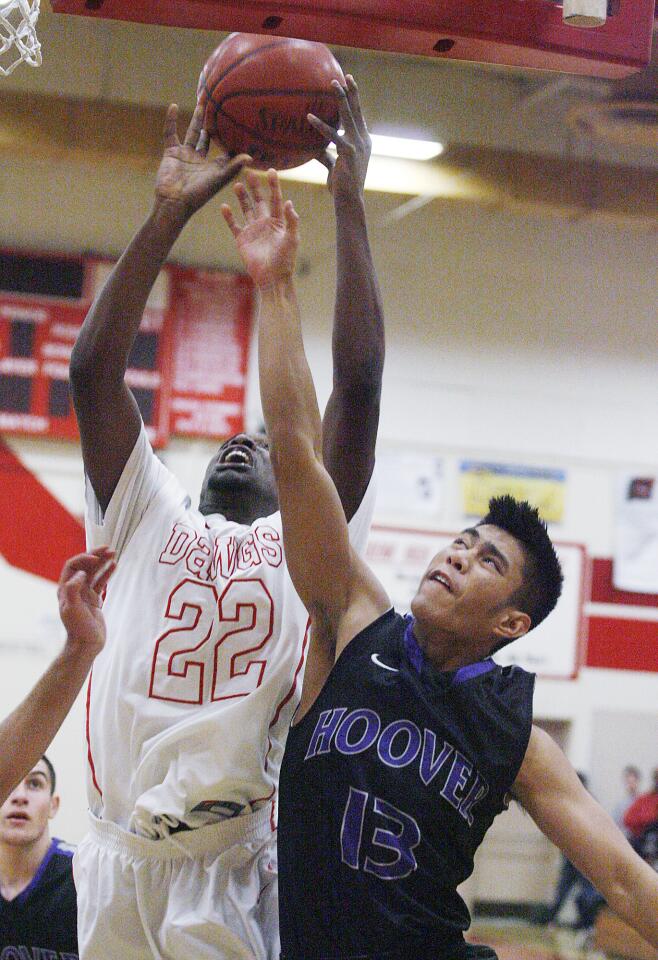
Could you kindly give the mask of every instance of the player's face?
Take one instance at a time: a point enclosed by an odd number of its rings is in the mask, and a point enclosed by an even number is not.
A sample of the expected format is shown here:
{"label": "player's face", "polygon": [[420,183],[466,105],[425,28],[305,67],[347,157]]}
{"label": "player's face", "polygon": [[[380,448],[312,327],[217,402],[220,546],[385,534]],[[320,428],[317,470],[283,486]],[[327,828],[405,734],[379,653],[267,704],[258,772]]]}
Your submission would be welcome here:
{"label": "player's face", "polygon": [[278,496],[266,437],[262,435],[249,435],[242,433],[234,436],[223,443],[208,465],[201,490],[200,510],[204,515],[218,511],[229,519],[241,522],[251,522],[259,517],[266,516],[278,510]]}
{"label": "player's face", "polygon": [[492,525],[484,525],[462,531],[449,546],[434,557],[424,575],[412,604],[412,611],[419,623],[419,631],[426,637],[435,637],[442,662],[451,648],[483,656],[499,641],[522,635],[530,626],[529,618],[515,608],[512,598],[523,583],[525,558],[522,545],[508,533]]}
{"label": "player's face", "polygon": [[55,795],[51,795],[51,783],[48,769],[43,761],[39,762],[12,792],[0,809],[0,843],[16,846],[22,846],[34,843],[42,837],[48,826],[48,821],[56,814],[59,804],[59,798]]}

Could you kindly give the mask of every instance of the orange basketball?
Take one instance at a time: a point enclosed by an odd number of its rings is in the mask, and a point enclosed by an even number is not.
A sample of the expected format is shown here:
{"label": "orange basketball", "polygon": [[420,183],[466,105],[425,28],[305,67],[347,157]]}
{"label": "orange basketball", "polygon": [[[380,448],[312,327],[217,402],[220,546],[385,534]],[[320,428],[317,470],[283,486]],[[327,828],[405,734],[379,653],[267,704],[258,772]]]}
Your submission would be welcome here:
{"label": "orange basketball", "polygon": [[254,159],[254,166],[261,169],[272,167],[280,170],[295,167],[323,154],[328,142],[308,123],[307,114],[312,113],[333,127],[338,126],[338,110],[336,97],[330,82],[336,78],[344,87],[345,79],[340,66],[329,49],[321,43],[289,38],[235,33],[228,36],[210,56],[201,73],[196,98],[205,108],[204,125],[210,137],[220,143],[230,154],[249,153]]}

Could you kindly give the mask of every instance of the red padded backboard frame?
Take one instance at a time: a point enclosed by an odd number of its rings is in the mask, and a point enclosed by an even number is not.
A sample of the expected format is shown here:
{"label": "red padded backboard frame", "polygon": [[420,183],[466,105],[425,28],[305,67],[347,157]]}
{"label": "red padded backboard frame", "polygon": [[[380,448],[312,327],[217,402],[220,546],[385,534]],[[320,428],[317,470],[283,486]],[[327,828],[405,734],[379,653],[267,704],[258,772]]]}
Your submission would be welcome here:
{"label": "red padded backboard frame", "polygon": [[50,0],[54,12],[210,30],[252,32],[317,40],[327,43],[433,57],[525,67],[612,78],[623,77],[649,64],[655,0],[609,0],[609,14],[605,25],[590,30],[564,25],[561,6],[551,0],[479,0],[467,3],[462,0],[286,0],[282,4],[274,0]]}

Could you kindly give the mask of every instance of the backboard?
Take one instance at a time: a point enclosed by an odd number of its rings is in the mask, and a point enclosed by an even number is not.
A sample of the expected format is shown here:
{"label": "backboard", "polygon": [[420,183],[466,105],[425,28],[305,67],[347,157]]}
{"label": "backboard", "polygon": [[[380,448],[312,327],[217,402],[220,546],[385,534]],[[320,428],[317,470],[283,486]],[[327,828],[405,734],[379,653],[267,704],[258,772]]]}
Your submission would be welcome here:
{"label": "backboard", "polygon": [[466,4],[463,0],[288,0],[280,5],[273,0],[51,0],[54,12],[219,31],[241,31],[311,39],[326,43],[416,55],[613,78],[623,77],[649,64],[655,0],[609,0],[606,23],[590,30],[564,24],[561,4],[555,0],[480,0]]}

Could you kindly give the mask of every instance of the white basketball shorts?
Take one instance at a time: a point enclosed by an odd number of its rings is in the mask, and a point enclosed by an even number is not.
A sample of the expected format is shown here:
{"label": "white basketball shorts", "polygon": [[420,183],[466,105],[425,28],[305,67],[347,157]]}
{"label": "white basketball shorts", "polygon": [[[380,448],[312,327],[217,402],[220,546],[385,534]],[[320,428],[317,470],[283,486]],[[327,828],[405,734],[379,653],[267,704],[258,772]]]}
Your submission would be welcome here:
{"label": "white basketball shorts", "polygon": [[109,822],[92,818],[90,831],[76,850],[73,867],[78,899],[79,960],[223,960],[275,960],[279,957],[276,836],[271,829],[269,804],[257,812],[193,830],[179,832],[162,840],[153,840],[132,834]]}

